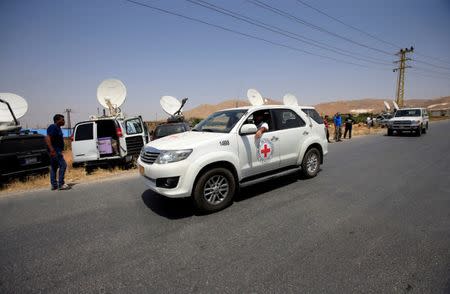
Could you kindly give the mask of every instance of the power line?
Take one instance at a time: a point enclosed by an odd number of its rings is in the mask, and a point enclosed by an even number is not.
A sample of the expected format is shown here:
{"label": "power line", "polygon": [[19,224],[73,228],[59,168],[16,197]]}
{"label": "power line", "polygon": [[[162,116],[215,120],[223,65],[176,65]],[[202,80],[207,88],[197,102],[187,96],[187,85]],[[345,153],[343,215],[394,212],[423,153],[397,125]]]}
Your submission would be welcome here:
{"label": "power line", "polygon": [[[382,39],[376,36],[356,27],[345,22],[335,17],[334,17],[327,13],[301,0],[296,0],[297,2],[302,4],[314,10],[319,13],[328,17],[350,28],[366,35],[376,40],[391,46],[395,48],[399,48],[402,47],[390,42]],[[422,54],[417,52],[416,53],[417,55],[428,58],[443,62],[448,63],[450,64],[450,61],[440,58]]]}
{"label": "power line", "polygon": [[[194,4],[217,12],[234,18],[239,20],[270,31],[296,40],[319,48],[362,61],[368,62],[376,64],[386,65],[390,65],[390,63],[377,61],[374,61],[369,57],[360,58],[352,55],[358,54],[347,50],[350,54],[343,53],[339,51],[346,51],[346,50],[331,46],[326,44],[306,37],[263,22],[224,8],[210,3],[206,1],[198,0],[186,0],[186,1]],[[324,46],[318,45],[316,44],[324,44]],[[376,60],[378,59],[372,58]]]}
{"label": "power line", "polygon": [[424,74],[421,72],[414,71],[415,68],[412,68],[413,71],[409,73],[411,73],[411,74],[420,76],[430,78],[437,79],[435,78],[440,79],[450,80],[450,77],[438,76],[426,74]]}
{"label": "power line", "polygon": [[314,29],[333,36],[362,47],[390,56],[393,56],[390,52],[370,46],[353,40],[349,38],[335,33],[321,27],[313,24],[295,16],[282,10],[278,9],[263,2],[258,0],[247,0],[251,3],[257,6],[267,10],[272,11],[272,12],[290,19],[299,23],[305,25]]}
{"label": "power line", "polygon": [[355,66],[369,68],[374,69],[366,65],[358,64],[353,62],[341,60],[336,58],[311,52],[295,47],[276,42],[263,38],[257,36],[242,32],[219,25],[208,22],[203,20],[188,16],[175,12],[164,9],[157,7],[144,3],[133,0],[124,0],[136,5],[148,8],[163,13],[176,16],[182,18],[195,22],[210,26],[219,29],[236,34],[249,38],[258,40],[269,44],[299,52],[315,56],[332,60],[341,63],[350,64]]}
{"label": "power line", "polygon": [[423,72],[436,74],[441,75],[444,77],[450,78],[450,73],[445,73],[441,72],[428,69],[415,66],[413,67],[411,68],[413,68]]}
{"label": "power line", "polygon": [[422,60],[413,59],[414,62],[415,60],[415,62],[423,64],[437,68],[448,70],[450,70],[450,68],[437,65],[429,63],[430,62],[420,61]]}
{"label": "power line", "polygon": [[319,13],[328,17],[352,29],[364,34],[380,42],[384,43],[393,47],[397,49],[397,48],[402,47],[382,39],[378,38],[378,37],[360,29],[352,25],[348,24],[337,18],[332,16],[317,8],[301,0],[295,0],[298,2],[314,10]]}

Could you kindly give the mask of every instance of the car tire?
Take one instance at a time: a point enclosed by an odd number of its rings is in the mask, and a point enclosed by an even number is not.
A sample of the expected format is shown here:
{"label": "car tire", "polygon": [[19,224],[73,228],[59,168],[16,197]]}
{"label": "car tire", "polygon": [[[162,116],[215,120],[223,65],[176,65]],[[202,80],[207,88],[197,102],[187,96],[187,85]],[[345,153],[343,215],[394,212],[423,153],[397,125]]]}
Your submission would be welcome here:
{"label": "car tire", "polygon": [[420,127],[416,130],[416,136],[420,137],[422,134],[422,126],[418,126]]}
{"label": "car tire", "polygon": [[423,127],[422,132],[424,134],[426,134],[428,126],[426,125],[427,126]]}
{"label": "car tire", "polygon": [[236,181],[234,176],[231,171],[225,168],[213,168],[203,173],[198,179],[194,188],[193,199],[195,207],[201,212],[209,213],[221,210],[230,205],[235,194],[236,190]]}
{"label": "car tire", "polygon": [[387,136],[392,136],[393,134],[393,130],[390,128],[388,128],[387,132]]}
{"label": "car tire", "polygon": [[320,169],[321,155],[318,149],[313,147],[313,148],[308,149],[305,154],[302,161],[301,168],[302,175],[306,178],[312,178],[316,176]]}

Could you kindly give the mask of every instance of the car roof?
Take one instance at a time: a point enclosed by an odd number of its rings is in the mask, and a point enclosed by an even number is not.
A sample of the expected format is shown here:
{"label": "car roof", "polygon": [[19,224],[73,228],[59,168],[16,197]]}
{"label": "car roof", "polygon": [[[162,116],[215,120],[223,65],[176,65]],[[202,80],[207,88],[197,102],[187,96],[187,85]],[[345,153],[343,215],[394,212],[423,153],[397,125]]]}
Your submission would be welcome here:
{"label": "car roof", "polygon": [[220,110],[219,111],[238,110],[242,109],[245,110],[255,111],[260,110],[264,110],[268,108],[273,109],[282,109],[289,108],[293,109],[297,108],[306,109],[316,109],[312,106],[308,106],[292,105],[261,105],[259,106],[244,106],[235,108],[231,108]]}
{"label": "car roof", "polygon": [[398,110],[411,110],[422,109],[422,110],[425,108],[421,107],[410,107],[406,108],[402,108]]}

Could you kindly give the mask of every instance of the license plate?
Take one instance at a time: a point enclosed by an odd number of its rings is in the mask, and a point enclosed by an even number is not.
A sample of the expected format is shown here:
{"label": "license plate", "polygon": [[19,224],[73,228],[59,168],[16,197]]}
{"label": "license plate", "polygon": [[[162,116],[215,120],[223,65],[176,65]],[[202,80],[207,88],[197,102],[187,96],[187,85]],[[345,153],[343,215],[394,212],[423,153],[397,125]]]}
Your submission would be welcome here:
{"label": "license plate", "polygon": [[38,162],[37,157],[26,157],[28,158],[24,158],[24,165],[28,165],[37,163]]}
{"label": "license plate", "polygon": [[139,172],[142,176],[143,175],[145,174],[145,170],[143,166],[139,165],[138,168],[139,168]]}

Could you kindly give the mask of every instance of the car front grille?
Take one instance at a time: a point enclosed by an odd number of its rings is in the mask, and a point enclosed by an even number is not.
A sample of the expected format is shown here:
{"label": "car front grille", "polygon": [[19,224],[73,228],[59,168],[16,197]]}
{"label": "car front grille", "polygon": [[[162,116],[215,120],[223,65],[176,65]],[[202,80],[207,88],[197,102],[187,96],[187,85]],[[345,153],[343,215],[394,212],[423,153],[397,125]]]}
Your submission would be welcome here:
{"label": "car front grille", "polygon": [[144,144],[143,145],[143,140],[142,136],[134,136],[132,137],[126,137],[127,154],[130,155],[138,155]]}
{"label": "car front grille", "polygon": [[159,156],[160,152],[151,152],[143,150],[141,153],[140,158],[141,156],[141,161],[148,164],[153,164],[157,158]]}
{"label": "car front grille", "polygon": [[396,125],[411,125],[411,121],[394,121],[393,124]]}

